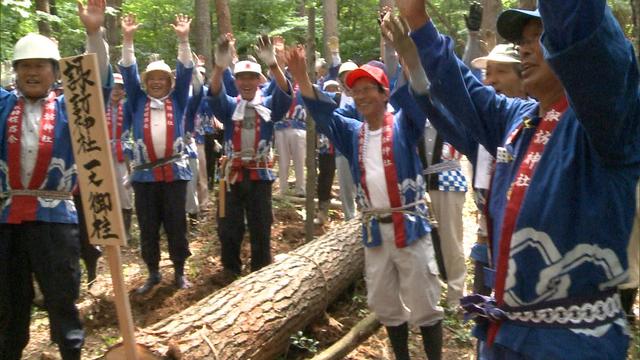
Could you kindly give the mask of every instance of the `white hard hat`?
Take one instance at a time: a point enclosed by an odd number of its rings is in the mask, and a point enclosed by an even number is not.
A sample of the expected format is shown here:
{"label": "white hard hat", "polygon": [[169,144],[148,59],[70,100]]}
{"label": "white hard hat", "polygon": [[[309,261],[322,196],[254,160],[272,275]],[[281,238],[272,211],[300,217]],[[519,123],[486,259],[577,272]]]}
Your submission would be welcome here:
{"label": "white hard hat", "polygon": [[124,84],[122,75],[118,73],[115,73],[113,74],[114,84]]}
{"label": "white hard hat", "polygon": [[255,62],[246,60],[244,60],[236,63],[234,67],[234,75],[241,73],[247,72],[254,73],[262,76],[262,72],[261,65]]}
{"label": "white hard hat", "polygon": [[174,77],[171,69],[169,65],[164,62],[164,60],[157,60],[159,61],[154,61],[148,64],[146,68],[144,73],[142,75],[142,82],[146,84],[146,77],[148,73],[155,71],[161,71],[167,73],[171,79],[173,85],[174,79]]}
{"label": "white hard hat", "polygon": [[333,80],[328,80],[323,83],[323,90],[325,90],[330,86],[335,86],[339,87],[340,85],[337,81]]}
{"label": "white hard hat", "polygon": [[16,61],[28,59],[48,59],[56,61],[60,60],[60,55],[57,44],[49,38],[39,34],[30,33],[20,39],[16,42],[12,62],[13,60],[14,65]]}
{"label": "white hard hat", "polygon": [[338,73],[340,75],[345,72],[350,71],[352,71],[358,68],[358,67],[355,63],[351,61],[347,61],[340,66]]}

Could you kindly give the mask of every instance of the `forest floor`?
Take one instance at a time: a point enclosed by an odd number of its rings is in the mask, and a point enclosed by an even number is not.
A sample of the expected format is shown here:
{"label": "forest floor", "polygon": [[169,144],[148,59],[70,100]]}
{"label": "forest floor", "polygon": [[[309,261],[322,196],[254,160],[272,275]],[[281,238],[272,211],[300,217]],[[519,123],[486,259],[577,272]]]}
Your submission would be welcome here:
{"label": "forest floor", "polygon": [[[186,273],[193,285],[190,289],[176,290],[172,284],[173,272],[166,247],[166,241],[163,236],[161,269],[164,281],[148,294],[142,296],[135,294],[134,290],[145,282],[147,271],[139,255],[139,232],[134,216],[133,240],[128,246],[121,249],[124,275],[136,328],[143,328],[180,311],[225,286],[232,280],[225,277],[222,271],[213,202],[209,203],[207,210],[201,214],[199,225],[189,233],[192,256],[187,263]],[[360,320],[370,314],[366,304],[366,291],[362,277],[327,309],[326,314],[290,338],[290,345],[287,353],[280,356],[277,360],[294,360],[310,358],[335,342]],[[100,359],[108,348],[120,341],[119,333],[108,266],[105,259],[100,259],[97,280],[89,290],[83,273],[80,299],[78,304],[87,334],[82,359]],[[305,235],[303,206],[274,198],[274,223],[272,227],[272,255],[285,253],[304,244]],[[444,323],[443,360],[475,359],[475,341],[470,333],[472,325],[463,323],[459,314],[454,311],[447,311]],[[35,305],[32,311],[30,342],[23,354],[23,359],[59,359],[57,348],[50,340],[47,312]],[[384,329],[380,329],[345,358],[351,360],[366,360],[393,359],[392,351]],[[475,209],[472,192],[468,192],[464,210],[464,243],[467,256],[475,240]],[[410,351],[413,360],[426,360],[418,329],[412,329],[410,336]],[[340,226],[343,220],[341,211],[331,209],[329,225],[315,228],[315,236],[320,235],[330,228]],[[636,327],[634,344],[629,359],[639,359],[640,347],[640,332]],[[242,250],[243,263],[247,264],[250,256],[249,240],[245,238]],[[471,288],[471,274],[467,279],[467,289]],[[277,193],[277,181],[273,193]],[[243,275],[249,273],[245,268]]]}

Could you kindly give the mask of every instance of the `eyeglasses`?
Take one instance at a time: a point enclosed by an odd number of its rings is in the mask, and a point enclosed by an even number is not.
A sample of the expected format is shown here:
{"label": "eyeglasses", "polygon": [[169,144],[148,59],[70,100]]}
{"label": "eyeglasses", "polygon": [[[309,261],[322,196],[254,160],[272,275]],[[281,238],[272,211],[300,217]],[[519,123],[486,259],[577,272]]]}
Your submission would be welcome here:
{"label": "eyeglasses", "polygon": [[357,88],[351,88],[350,90],[353,97],[363,95],[379,89],[379,86],[373,85],[366,85],[368,86],[364,86]]}

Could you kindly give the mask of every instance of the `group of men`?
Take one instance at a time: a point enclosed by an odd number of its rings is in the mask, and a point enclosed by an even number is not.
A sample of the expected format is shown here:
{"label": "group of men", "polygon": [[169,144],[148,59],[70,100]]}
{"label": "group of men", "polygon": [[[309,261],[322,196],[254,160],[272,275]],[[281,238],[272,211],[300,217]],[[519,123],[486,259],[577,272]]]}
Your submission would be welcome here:
{"label": "group of men", "polygon": [[[139,25],[132,14],[122,18],[123,45],[118,75],[111,72],[106,45],[99,34],[105,12],[104,0],[91,0],[77,11],[87,31],[87,51],[97,53],[125,223],[131,224],[131,187],[140,230],[142,258],[148,269],[147,281],[136,292],[144,295],[161,282],[159,241],[160,226],[165,230],[177,288],[191,286],[183,272],[189,253],[186,215],[189,186],[197,188],[197,175],[184,154],[198,158],[191,136],[203,151],[202,118],[213,119],[223,134],[224,155],[219,168],[222,189],[217,214],[222,266],[233,277],[241,274],[240,248],[247,225],[251,243],[251,271],[271,264],[270,231],[272,223],[273,141],[280,145],[280,190],[288,189],[288,156],[302,153],[295,145],[303,136],[307,112],[312,115],[320,134],[319,224],[325,221],[334,173],[337,168],[346,219],[356,215],[352,197],[357,197],[362,223],[368,305],[386,328],[396,359],[409,359],[409,324],[419,326],[428,360],[442,358],[441,278],[447,281],[447,305],[453,309],[459,304],[475,320],[480,359],[624,359],[630,342],[626,317],[638,286],[638,222],[632,234],[640,166],[640,103],[638,67],[631,44],[625,39],[605,0],[539,1],[539,10],[507,10],[498,17],[498,33],[511,44],[498,44],[488,55],[476,54],[481,10],[474,4],[467,20],[469,39],[462,61],[455,56],[451,39],[437,32],[422,0],[396,0],[400,18],[387,11],[381,22],[381,34],[392,49],[382,61],[342,64],[333,39],[330,71],[313,84],[308,78],[305,50],[298,45],[285,50],[283,40],[260,36],[256,47],[258,57],[268,68],[269,81],[255,58],[237,61],[232,34],[223,35],[215,43],[215,67],[206,86],[189,47],[190,17],[179,14],[172,25],[179,42],[175,73],[163,60],[151,62],[139,76],[133,43]],[[28,341],[33,275],[41,286],[50,318],[52,340],[58,344],[63,359],[79,359],[84,335],[74,302],[78,298],[81,246],[76,207],[73,201],[76,179],[64,99],[51,91],[57,76],[59,55],[56,44],[41,35],[28,35],[16,43],[13,61],[17,90],[0,94],[0,359],[19,359]],[[465,267],[462,246],[462,208],[467,187],[473,186],[484,216],[472,254],[475,263],[473,295],[464,296]],[[465,154],[474,165],[474,180],[464,178],[459,159]],[[296,170],[296,195],[305,195],[302,170]],[[584,82],[584,73],[598,74]]]}

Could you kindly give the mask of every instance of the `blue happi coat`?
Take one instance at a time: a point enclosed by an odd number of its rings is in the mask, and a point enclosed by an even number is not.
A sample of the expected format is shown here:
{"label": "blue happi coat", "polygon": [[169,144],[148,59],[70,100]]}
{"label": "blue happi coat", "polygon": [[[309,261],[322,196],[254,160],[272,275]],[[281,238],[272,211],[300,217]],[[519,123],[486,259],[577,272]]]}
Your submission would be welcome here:
{"label": "blue happi coat", "polygon": [[[604,0],[581,0],[563,1],[538,0],[545,30],[542,40],[546,59],[564,85],[569,105],[547,144],[524,198],[515,226],[508,255],[498,253],[508,189],[519,167],[535,129],[525,128],[510,145],[506,138],[528,117],[538,124],[538,105],[535,101],[507,98],[482,85],[455,55],[451,39],[440,35],[430,21],[412,34],[431,84],[432,104],[426,96],[416,96],[424,106],[442,106],[449,111],[449,126],[468,129],[475,139],[498,157],[489,206],[493,231],[492,237],[493,251],[497,263],[506,255],[509,259],[504,296],[505,308],[512,316],[502,324],[495,341],[499,344],[532,359],[625,359],[629,337],[614,289],[628,277],[627,248],[634,209],[634,187],[640,174],[640,106],[638,66],[630,43],[624,37]],[[476,332],[484,340],[484,328]]]}
{"label": "blue happi coat", "polygon": [[[263,105],[271,110],[271,121],[260,121],[260,138],[257,149],[255,149],[255,160],[265,164],[271,164],[271,152],[274,133],[274,123],[283,117],[291,103],[291,94],[283,91],[279,86],[276,85],[271,95],[263,97]],[[233,140],[233,132],[234,128],[232,116],[240,99],[227,95],[225,86],[223,83],[220,90],[217,95],[212,95],[209,89],[207,100],[216,118],[224,124],[224,152],[229,158],[234,159]],[[256,174],[252,178],[271,181],[275,180],[275,174],[270,166],[267,168],[252,169]],[[289,89],[293,88],[289,83]]]}
{"label": "blue happi coat", "polygon": [[[127,101],[131,110],[131,116],[126,116],[122,138],[129,137],[133,131],[134,145],[132,166],[137,166],[151,162],[149,157],[147,145],[144,141],[144,111],[148,98],[146,92],[142,89],[138,72],[137,63],[130,66],[120,66],[120,70],[123,77]],[[173,144],[166,144],[173,147],[173,155],[182,155],[185,151],[183,137],[185,133],[184,128],[183,119],[189,97],[189,90],[193,68],[186,68],[181,62],[177,60],[175,87],[169,95],[173,103],[174,127],[174,139]],[[190,180],[193,176],[186,159],[181,159],[172,163],[172,181],[179,180]],[[134,170],[131,176],[131,182],[145,182],[166,181],[163,179],[156,179],[152,169]],[[203,96],[201,91],[198,96]]]}
{"label": "blue happi coat", "polygon": [[[424,199],[425,185],[422,175],[422,168],[417,151],[417,144],[424,130],[426,118],[419,113],[405,114],[404,111],[414,111],[415,107],[405,85],[395,90],[392,95],[399,110],[394,114],[393,137],[393,156],[398,178],[397,183],[402,205],[407,205]],[[347,158],[354,181],[357,187],[357,200],[365,208],[370,207],[361,185],[360,168],[358,161],[358,154],[359,134],[363,123],[355,118],[346,116],[344,110],[340,110],[326,93],[316,89],[317,99],[304,98],[304,102],[313,118],[316,124],[318,131],[327,136],[337,149]],[[413,210],[421,216],[407,213],[403,214],[405,233],[405,242],[402,246],[408,246],[431,231],[427,218],[427,206],[423,203],[418,205]],[[382,242],[377,219],[371,218],[368,224],[363,223],[363,241],[366,247],[380,246]],[[370,227],[372,238],[368,237]]]}
{"label": "blue happi coat", "polygon": [[[64,96],[60,95],[55,100],[56,114],[52,157],[47,169],[47,174],[43,185],[40,190],[64,192],[73,192],[77,182],[77,172],[73,152]],[[6,138],[7,132],[6,124],[9,116],[18,100],[16,92],[8,92],[0,87],[0,193],[5,193],[11,190],[8,169],[8,142]],[[39,197],[36,212],[36,221],[78,224],[77,213],[73,200],[58,200],[46,199]],[[4,202],[0,199],[0,223],[6,223],[11,207],[11,196]],[[107,103],[113,81],[110,69],[108,79],[103,86],[103,101]]]}

